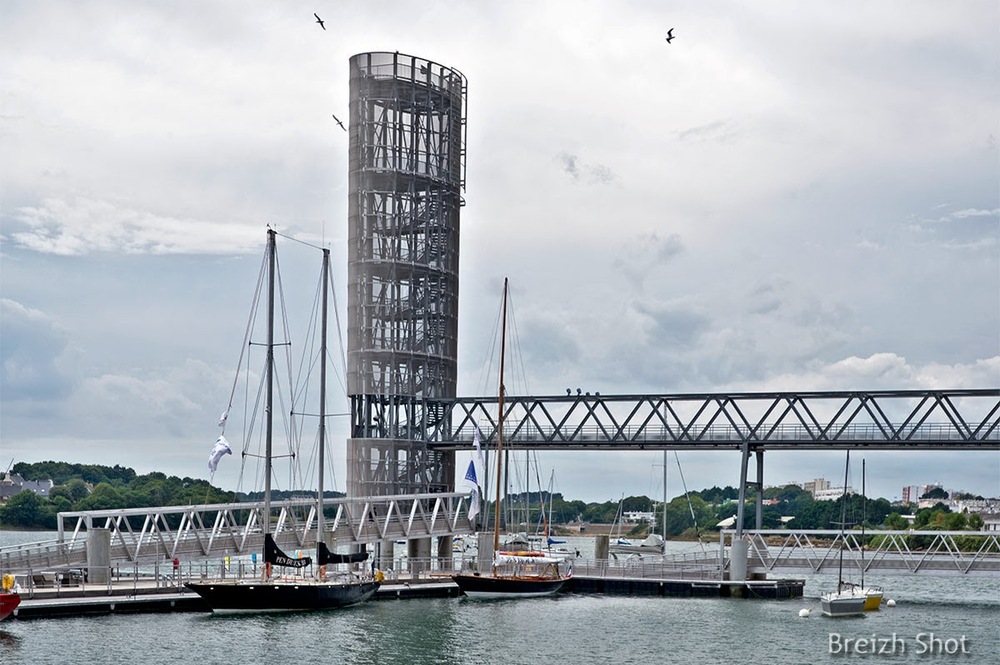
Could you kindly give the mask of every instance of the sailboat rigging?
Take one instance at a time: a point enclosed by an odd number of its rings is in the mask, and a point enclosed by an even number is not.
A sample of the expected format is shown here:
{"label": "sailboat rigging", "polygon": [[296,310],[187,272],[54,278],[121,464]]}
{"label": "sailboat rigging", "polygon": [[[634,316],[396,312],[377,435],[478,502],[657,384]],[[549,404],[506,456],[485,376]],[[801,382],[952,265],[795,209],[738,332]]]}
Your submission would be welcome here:
{"label": "sailboat rigging", "polygon": [[292,558],[280,549],[271,532],[271,495],[273,423],[274,339],[276,246],[276,232],[269,228],[267,232],[266,262],[268,277],[267,332],[265,375],[265,469],[263,511],[261,525],[263,536],[263,574],[261,579],[227,579],[190,582],[185,585],[200,595],[214,612],[248,612],[332,609],[362,602],[371,597],[380,586],[379,582],[350,575],[333,581],[327,578],[326,565],[365,561],[367,553],[341,555],[330,552],[324,541],[323,502],[324,496],[323,483],[326,407],[326,344],[327,296],[329,277],[329,250],[323,249],[323,279],[319,427],[319,461],[317,502],[316,559],[318,573],[315,577],[275,575],[274,566],[302,570],[312,565],[311,557]]}
{"label": "sailboat rigging", "polygon": [[501,496],[499,480],[503,477],[503,436],[505,388],[504,383],[504,361],[506,346],[506,334],[508,281],[505,277],[503,295],[498,401],[497,436],[496,458],[497,462],[496,476],[497,480],[494,506],[493,561],[489,574],[478,572],[456,574],[451,576],[463,593],[472,598],[506,598],[544,596],[556,593],[569,578],[560,572],[561,559],[548,557],[539,552],[501,551],[499,537]]}
{"label": "sailboat rigging", "polygon": [[836,591],[821,595],[821,608],[823,615],[831,617],[862,615],[865,611],[866,595],[857,585],[844,581],[843,574],[843,551],[845,543],[846,513],[847,495],[850,451],[848,450],[845,468],[844,489],[842,497],[841,514],[841,527],[838,569],[838,583]]}
{"label": "sailboat rigging", "polygon": [[860,549],[861,571],[859,590],[864,594],[866,598],[864,608],[865,611],[874,611],[880,609],[884,594],[882,587],[874,586],[865,584],[865,561],[864,557],[865,537],[865,523],[867,519],[866,476],[865,460],[863,458],[862,463],[862,505],[861,544]]}

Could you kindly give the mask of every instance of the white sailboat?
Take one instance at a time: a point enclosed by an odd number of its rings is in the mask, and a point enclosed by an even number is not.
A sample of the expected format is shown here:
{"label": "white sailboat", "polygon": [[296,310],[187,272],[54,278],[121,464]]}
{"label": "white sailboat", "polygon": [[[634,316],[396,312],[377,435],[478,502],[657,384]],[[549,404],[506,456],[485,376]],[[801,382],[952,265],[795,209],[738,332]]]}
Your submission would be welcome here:
{"label": "white sailboat", "polygon": [[541,512],[541,517],[543,525],[537,546],[532,547],[549,557],[571,560],[579,557],[580,553],[578,549],[566,547],[566,541],[555,538],[551,533],[553,502],[554,471],[551,472],[548,489],[548,515],[546,519],[544,503]]}
{"label": "white sailboat", "polygon": [[[609,552],[615,559],[619,555],[626,555],[630,558],[639,557],[646,555],[659,556],[663,555],[665,551],[666,517],[667,495],[667,451],[663,450],[663,478],[662,482],[663,492],[661,508],[662,512],[662,533],[658,534],[652,531],[642,540],[637,543],[620,537],[620,524],[619,527],[619,536],[609,545]],[[622,505],[620,502],[619,513],[616,521],[622,517]]]}
{"label": "white sailboat", "polygon": [[823,615],[830,617],[840,617],[862,615],[864,614],[867,595],[858,585],[843,581],[843,552],[845,541],[846,507],[846,499],[848,483],[849,459],[849,450],[845,469],[844,491],[842,500],[840,546],[838,570],[838,581],[837,590],[821,595],[821,607]]}
{"label": "white sailboat", "polygon": [[273,406],[275,280],[276,258],[276,232],[269,228],[266,257],[268,285],[267,357],[265,368],[265,460],[264,503],[261,526],[263,533],[263,574],[260,580],[227,578],[186,583],[187,587],[199,594],[214,612],[259,612],[333,609],[362,602],[370,598],[380,586],[379,582],[348,574],[337,579],[328,579],[326,566],[330,564],[356,563],[367,559],[367,553],[339,555],[330,552],[323,541],[323,481],[325,437],[326,341],[327,295],[329,279],[329,250],[323,250],[323,279],[319,438],[316,549],[317,572],[314,576],[298,575],[285,576],[275,574],[274,567],[291,568],[302,571],[312,565],[311,557],[293,558],[282,552],[271,534],[271,499]]}
{"label": "white sailboat", "polygon": [[508,283],[505,277],[503,295],[499,388],[498,394],[496,499],[494,504],[493,559],[490,572],[459,573],[451,576],[464,594],[471,598],[519,598],[545,596],[551,595],[559,591],[569,577],[559,569],[564,559],[546,556],[542,552],[518,551],[501,551],[500,546],[500,487],[502,478],[504,406],[504,364],[506,332]]}
{"label": "white sailboat", "polygon": [[861,575],[859,588],[865,595],[865,599],[864,611],[876,611],[880,609],[884,594],[882,587],[865,584],[864,539],[866,515],[867,515],[866,482],[865,461],[863,458],[862,463],[862,489],[863,511],[861,534],[861,548],[860,552],[861,562]]}

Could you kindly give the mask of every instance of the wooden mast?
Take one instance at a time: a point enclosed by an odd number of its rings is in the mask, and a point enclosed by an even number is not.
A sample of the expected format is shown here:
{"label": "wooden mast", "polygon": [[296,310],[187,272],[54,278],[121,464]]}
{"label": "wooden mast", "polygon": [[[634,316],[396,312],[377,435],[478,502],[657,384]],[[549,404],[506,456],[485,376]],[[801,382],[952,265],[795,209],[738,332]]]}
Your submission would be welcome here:
{"label": "wooden mast", "polygon": [[498,403],[497,446],[497,483],[496,492],[493,549],[495,554],[499,549],[500,488],[500,481],[502,477],[502,457],[504,410],[504,374],[505,340],[507,305],[508,279],[505,278],[504,283],[502,311],[501,344]]}

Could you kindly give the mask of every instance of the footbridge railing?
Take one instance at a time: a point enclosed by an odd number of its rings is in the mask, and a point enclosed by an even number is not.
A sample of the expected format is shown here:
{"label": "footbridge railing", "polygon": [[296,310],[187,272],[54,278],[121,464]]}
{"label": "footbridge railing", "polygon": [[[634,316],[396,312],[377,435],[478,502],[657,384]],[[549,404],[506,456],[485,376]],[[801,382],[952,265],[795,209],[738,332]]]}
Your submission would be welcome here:
{"label": "footbridge railing", "polygon": [[[0,571],[14,573],[87,566],[87,534],[98,527],[110,531],[112,562],[152,562],[175,558],[209,558],[230,555],[247,555],[261,551],[263,540],[262,524],[269,518],[273,537],[282,549],[311,549],[316,542],[317,506],[315,499],[304,498],[271,502],[271,513],[265,516],[263,502],[70,512],[58,514],[58,540],[0,549]],[[471,532],[472,528],[468,515],[468,495],[456,493],[324,499],[324,529],[328,546],[345,548],[392,540],[432,538]]]}
{"label": "footbridge railing", "polygon": [[[781,575],[792,573],[816,573],[837,574],[842,550],[845,575],[875,572],[880,574],[983,575],[1000,577],[1000,532],[914,530],[898,531],[867,531],[862,539],[861,531],[849,531],[843,534],[838,530],[746,530],[742,533],[749,544],[747,570],[752,573],[763,573]],[[720,535],[720,559],[725,556],[726,542],[731,543],[736,531],[724,530]]]}

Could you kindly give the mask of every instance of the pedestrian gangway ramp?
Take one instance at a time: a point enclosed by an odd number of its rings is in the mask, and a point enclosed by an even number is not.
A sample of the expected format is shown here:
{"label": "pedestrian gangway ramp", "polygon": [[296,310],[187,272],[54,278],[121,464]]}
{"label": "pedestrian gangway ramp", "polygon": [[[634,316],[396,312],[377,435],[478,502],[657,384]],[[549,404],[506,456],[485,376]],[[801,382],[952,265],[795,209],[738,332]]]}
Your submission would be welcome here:
{"label": "pedestrian gangway ramp", "polygon": [[[153,562],[176,557],[205,559],[226,556],[248,555],[262,551],[264,519],[270,518],[272,535],[283,550],[312,549],[316,542],[317,504],[313,497],[270,502],[270,515],[264,516],[264,502],[70,512],[58,513],[58,540],[10,547],[0,549],[0,571],[15,573],[87,566],[87,532],[100,527],[110,532],[112,562]],[[468,515],[469,495],[460,493],[428,494],[324,499],[324,526],[326,543],[330,548],[353,548],[378,542],[442,537],[474,531]]]}
{"label": "pedestrian gangway ramp", "polygon": [[[1000,534],[992,532],[916,530],[897,531],[881,530],[866,531],[863,537],[860,531],[818,530],[744,530],[743,535],[748,541],[748,572],[778,575],[812,573],[837,574],[842,550],[844,573],[959,575],[983,575],[1000,577]],[[725,530],[720,535],[720,543],[725,551],[725,542],[735,536],[735,531]]]}

